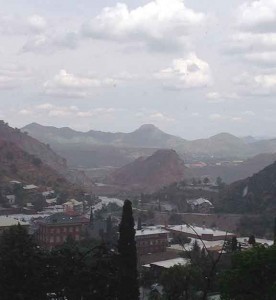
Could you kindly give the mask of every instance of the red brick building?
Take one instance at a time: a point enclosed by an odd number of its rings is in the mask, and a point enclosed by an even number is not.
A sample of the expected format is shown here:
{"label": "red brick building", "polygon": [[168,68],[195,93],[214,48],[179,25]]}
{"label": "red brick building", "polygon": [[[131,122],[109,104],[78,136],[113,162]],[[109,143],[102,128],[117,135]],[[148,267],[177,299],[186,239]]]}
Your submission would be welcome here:
{"label": "red brick building", "polygon": [[38,227],[36,234],[37,241],[40,246],[46,248],[52,248],[59,245],[63,244],[66,240],[68,236],[71,236],[74,240],[79,241],[81,238],[81,233],[85,231],[85,230],[89,224],[89,219],[81,216],[76,216],[70,215],[63,213],[56,213],[39,222]]}
{"label": "red brick building", "polygon": [[160,228],[154,227],[150,227],[140,230],[136,230],[135,241],[136,239],[136,246],[138,255],[141,255],[151,253],[165,252],[168,244],[168,231]]}

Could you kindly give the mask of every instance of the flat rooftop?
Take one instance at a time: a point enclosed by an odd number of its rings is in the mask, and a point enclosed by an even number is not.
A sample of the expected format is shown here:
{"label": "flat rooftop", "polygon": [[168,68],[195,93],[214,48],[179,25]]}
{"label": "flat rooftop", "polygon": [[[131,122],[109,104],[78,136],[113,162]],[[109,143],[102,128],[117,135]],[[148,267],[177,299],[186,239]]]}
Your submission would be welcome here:
{"label": "flat rooftop", "polygon": [[176,258],[162,261],[154,262],[143,266],[145,267],[156,266],[164,268],[168,268],[172,267],[176,265],[185,265],[189,263],[189,261],[190,260],[179,257],[180,258]]}
{"label": "flat rooftop", "polygon": [[148,227],[144,228],[141,230],[136,230],[136,232],[135,236],[143,236],[148,235],[163,234],[167,234],[170,232],[160,227],[152,226],[153,227]]}
{"label": "flat rooftop", "polygon": [[197,234],[200,236],[204,235],[205,234],[216,236],[226,236],[227,233],[227,236],[232,236],[235,234],[228,232],[224,231],[215,229],[211,229],[202,227],[195,226],[181,225],[171,225],[173,226],[168,226],[167,229],[170,230],[174,231],[181,232],[194,235]]}

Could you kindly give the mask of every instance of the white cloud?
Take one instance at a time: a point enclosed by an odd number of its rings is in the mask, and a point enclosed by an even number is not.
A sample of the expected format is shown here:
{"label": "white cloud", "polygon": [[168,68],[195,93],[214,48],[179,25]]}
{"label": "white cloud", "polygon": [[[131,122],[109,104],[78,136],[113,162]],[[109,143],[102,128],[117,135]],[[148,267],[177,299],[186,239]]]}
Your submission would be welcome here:
{"label": "white cloud", "polygon": [[38,105],[24,108],[18,111],[18,115],[25,116],[31,115],[34,117],[44,118],[45,116],[53,118],[68,118],[72,119],[72,118],[81,120],[87,118],[93,117],[93,119],[108,118],[113,117],[113,115],[122,112],[126,110],[121,108],[103,107],[99,107],[92,109],[82,110],[78,107],[74,105],[64,106],[56,105],[49,103],[44,103]]}
{"label": "white cloud", "polygon": [[97,39],[105,39],[117,41],[137,41],[142,43],[151,48],[161,50],[170,47],[174,48],[185,43],[185,37],[190,29],[203,23],[205,18],[204,14],[193,10],[186,7],[183,0],[154,0],[144,5],[131,10],[125,3],[118,3],[113,7],[105,7],[100,14],[88,22],[84,24],[82,30],[84,35]]}
{"label": "white cloud", "polygon": [[242,4],[238,9],[236,13],[237,16],[236,21],[236,31],[228,42],[226,52],[232,54],[239,55],[244,59],[252,63],[262,66],[268,67],[276,63],[276,0],[259,0],[257,1],[248,1]]}
{"label": "white cloud", "polygon": [[238,14],[239,24],[243,29],[249,30],[266,31],[268,32],[275,31],[276,27],[276,4],[275,0],[260,0],[256,1],[249,1],[242,4],[239,8]]}
{"label": "white cloud", "polygon": [[221,98],[221,95],[217,92],[210,92],[206,94],[206,97],[209,99],[215,100]]}
{"label": "white cloud", "polygon": [[161,79],[165,87],[180,89],[187,88],[198,88],[205,87],[210,85],[212,81],[211,75],[211,71],[208,63],[198,58],[195,53],[191,53],[186,57],[173,60],[172,66],[162,70],[155,74],[155,78]]}
{"label": "white cloud", "polygon": [[241,117],[232,117],[231,120],[235,122],[242,122],[243,120],[243,118]]}
{"label": "white cloud", "polygon": [[29,80],[31,77],[31,70],[22,66],[15,64],[9,64],[11,65],[6,65],[0,66],[0,89],[12,89],[17,87]]}
{"label": "white cloud", "polygon": [[254,117],[256,115],[253,111],[249,110],[245,111],[242,113],[242,115],[250,117]]}
{"label": "white cloud", "polygon": [[42,16],[38,15],[33,15],[29,17],[28,17],[27,21],[32,31],[33,30],[35,32],[39,32],[43,31],[47,28],[47,24],[45,19]]}
{"label": "white cloud", "polygon": [[276,74],[262,74],[254,77],[255,82],[261,87],[266,88],[276,88]]}
{"label": "white cloud", "polygon": [[155,112],[157,113],[153,113],[149,115],[149,120],[155,121],[170,122],[174,122],[175,120],[175,119],[168,116],[160,112]]}
{"label": "white cloud", "polygon": [[245,95],[257,95],[268,96],[276,93],[276,73],[260,73],[258,74],[254,73],[250,74],[246,72],[238,76],[234,79],[234,83],[240,88],[241,92]]}
{"label": "white cloud", "polygon": [[44,90],[47,95],[54,95],[68,97],[85,97],[89,95],[89,90],[102,87],[111,87],[116,86],[117,82],[115,79],[109,78],[102,78],[102,79],[85,76],[76,75],[68,72],[65,70],[60,70],[58,74],[56,74],[52,80],[49,80],[44,83]]}
{"label": "white cloud", "polygon": [[51,53],[58,49],[60,50],[69,49],[74,49],[77,47],[79,38],[76,32],[66,32],[60,33],[46,32],[48,33],[42,32],[44,33],[37,34],[29,37],[23,46],[21,50],[23,53],[26,52],[32,52],[36,53],[45,54]]}
{"label": "white cloud", "polygon": [[55,106],[49,103],[42,103],[44,104],[37,105],[36,108],[40,110],[49,110],[53,108]]}
{"label": "white cloud", "polygon": [[246,60],[251,61],[265,65],[269,66],[267,67],[275,66],[276,62],[276,51],[274,52],[269,52],[253,53],[249,53],[245,54],[245,59],[248,59]]}
{"label": "white cloud", "polygon": [[25,17],[9,14],[11,15],[0,15],[0,32],[4,35],[19,35],[34,34],[45,31],[47,28],[47,23],[43,16],[37,15],[32,15]]}
{"label": "white cloud", "polygon": [[223,116],[221,114],[215,113],[214,114],[210,114],[209,117],[209,119],[213,121],[222,120],[223,118]]}
{"label": "white cloud", "polygon": [[23,115],[32,115],[33,113],[33,111],[31,110],[25,109],[23,109],[19,111],[18,114]]}

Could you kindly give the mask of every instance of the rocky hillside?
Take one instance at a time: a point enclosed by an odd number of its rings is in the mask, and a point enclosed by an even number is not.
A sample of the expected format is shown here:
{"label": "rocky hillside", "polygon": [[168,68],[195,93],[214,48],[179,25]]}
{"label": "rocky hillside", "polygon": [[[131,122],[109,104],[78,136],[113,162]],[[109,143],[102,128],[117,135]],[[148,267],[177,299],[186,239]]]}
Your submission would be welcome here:
{"label": "rocky hillside", "polygon": [[61,175],[53,169],[47,165],[43,163],[40,159],[24,151],[14,144],[14,143],[3,140],[0,136],[0,180],[2,184],[11,180],[17,180],[27,184],[31,183],[40,186],[48,187],[70,188],[71,184]]}
{"label": "rocky hillside", "polygon": [[0,123],[0,139],[2,143],[13,144],[17,148],[30,155],[40,159],[44,165],[46,165],[55,171],[67,180],[75,184],[82,185],[91,185],[90,181],[83,173],[71,170],[67,166],[66,160],[57,154],[52,150],[50,146],[43,143],[30,136],[26,133],[8,126],[8,124],[2,121]]}
{"label": "rocky hillside", "polygon": [[183,179],[187,170],[182,161],[174,150],[158,150],[152,155],[148,157],[141,157],[137,159],[133,162],[117,170],[111,174],[108,178],[108,182],[112,184],[117,185],[124,187],[128,187],[131,189],[139,189],[143,190],[152,191],[170,183],[179,181]]}
{"label": "rocky hillside", "polygon": [[261,171],[246,179],[238,181],[228,186],[222,193],[220,202],[218,204],[218,208],[224,212],[251,213],[276,213],[276,161],[274,163],[268,166]]}

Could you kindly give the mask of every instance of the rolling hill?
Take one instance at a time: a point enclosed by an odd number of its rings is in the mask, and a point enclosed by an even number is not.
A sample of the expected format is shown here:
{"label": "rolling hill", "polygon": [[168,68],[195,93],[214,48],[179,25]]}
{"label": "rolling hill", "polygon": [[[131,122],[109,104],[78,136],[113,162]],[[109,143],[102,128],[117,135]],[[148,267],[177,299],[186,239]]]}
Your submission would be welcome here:
{"label": "rolling hill", "polygon": [[123,187],[127,187],[130,189],[141,189],[141,191],[153,191],[168,184],[182,180],[185,176],[187,169],[183,162],[174,150],[158,150],[152,155],[148,157],[141,157],[137,159],[133,162],[123,167],[118,169],[110,175],[108,177],[107,182],[110,184],[117,185]]}

